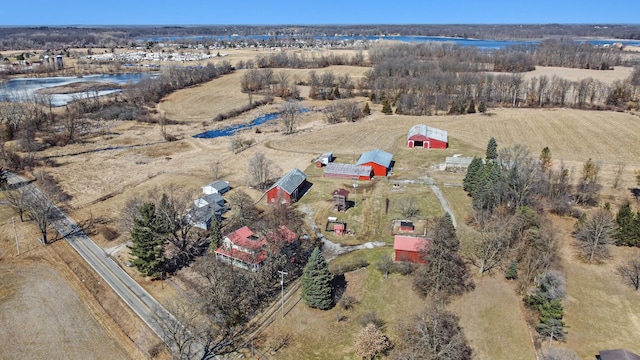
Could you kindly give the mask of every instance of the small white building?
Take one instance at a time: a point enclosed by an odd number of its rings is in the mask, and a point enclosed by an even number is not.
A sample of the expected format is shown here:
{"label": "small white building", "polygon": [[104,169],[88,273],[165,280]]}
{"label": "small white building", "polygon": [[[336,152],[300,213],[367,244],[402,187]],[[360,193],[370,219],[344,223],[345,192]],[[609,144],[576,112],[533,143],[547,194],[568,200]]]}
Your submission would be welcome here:
{"label": "small white building", "polygon": [[230,185],[228,181],[222,180],[217,180],[203,187],[202,188],[203,193],[207,195],[214,194],[223,194],[226,192],[230,190]]}

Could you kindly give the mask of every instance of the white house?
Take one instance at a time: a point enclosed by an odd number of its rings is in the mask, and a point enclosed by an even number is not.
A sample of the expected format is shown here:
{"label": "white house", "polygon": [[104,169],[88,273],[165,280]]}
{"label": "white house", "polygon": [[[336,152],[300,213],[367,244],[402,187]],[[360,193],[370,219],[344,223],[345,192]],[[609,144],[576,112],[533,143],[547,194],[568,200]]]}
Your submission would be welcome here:
{"label": "white house", "polygon": [[217,180],[203,187],[202,188],[203,193],[207,195],[214,194],[223,194],[229,190],[230,190],[230,185],[228,181],[222,180]]}

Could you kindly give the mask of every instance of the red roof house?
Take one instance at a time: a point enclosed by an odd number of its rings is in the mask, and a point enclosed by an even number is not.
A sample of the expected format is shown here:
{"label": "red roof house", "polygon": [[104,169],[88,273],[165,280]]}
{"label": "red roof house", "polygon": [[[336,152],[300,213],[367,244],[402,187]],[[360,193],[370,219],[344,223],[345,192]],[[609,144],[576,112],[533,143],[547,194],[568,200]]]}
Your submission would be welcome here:
{"label": "red roof house", "polygon": [[408,236],[396,235],[394,238],[394,245],[395,261],[406,261],[423,264],[426,262],[419,253],[432,241],[429,239]]}
{"label": "red roof house", "polygon": [[448,145],[448,136],[447,131],[433,128],[423,124],[414,125],[409,131],[407,138],[407,147],[412,148],[431,148],[446,149]]}
{"label": "red roof house", "polygon": [[263,237],[258,237],[246,226],[245,226],[231,233],[224,237],[222,244],[215,252],[217,259],[225,261],[235,266],[254,271],[258,270],[266,258],[266,252],[264,248],[268,241]]}

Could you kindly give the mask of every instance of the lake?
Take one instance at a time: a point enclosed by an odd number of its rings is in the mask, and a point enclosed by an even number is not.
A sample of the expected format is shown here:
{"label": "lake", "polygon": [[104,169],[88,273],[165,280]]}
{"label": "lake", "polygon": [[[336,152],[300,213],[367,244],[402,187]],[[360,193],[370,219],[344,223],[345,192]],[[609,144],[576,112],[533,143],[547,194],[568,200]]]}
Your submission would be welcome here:
{"label": "lake", "polygon": [[[312,37],[317,40],[345,41],[358,40],[366,40],[371,41],[384,40],[388,40],[412,43],[441,42],[448,42],[457,44],[463,46],[473,46],[483,49],[500,49],[511,46],[518,45],[535,45],[540,42],[537,40],[491,40],[426,36],[352,36],[348,35],[328,36],[321,36],[317,35]],[[228,36],[203,35],[199,36],[169,36],[140,38],[136,40],[148,42],[149,41],[162,42],[182,40],[203,41],[207,40],[226,41],[245,39],[259,41],[280,38],[282,39],[295,38],[292,36],[252,35],[244,36]],[[616,43],[621,43],[627,46],[640,46],[640,41],[636,40],[626,40],[578,39],[577,41],[599,46]],[[308,38],[307,36],[296,37],[302,39]]]}
{"label": "lake", "polygon": [[[157,74],[143,73],[124,73],[110,75],[106,74],[94,75],[89,75],[81,77],[56,77],[34,78],[15,78],[0,84],[0,99],[7,99],[11,101],[27,98],[31,98],[40,89],[67,85],[72,83],[81,82],[96,82],[113,83],[122,85],[127,84],[133,84],[147,78],[157,76]],[[73,95],[80,93],[72,94],[52,94],[52,104],[55,106],[63,106],[72,100]],[[120,89],[107,89],[98,92],[98,95],[105,95],[116,92],[121,91]]]}

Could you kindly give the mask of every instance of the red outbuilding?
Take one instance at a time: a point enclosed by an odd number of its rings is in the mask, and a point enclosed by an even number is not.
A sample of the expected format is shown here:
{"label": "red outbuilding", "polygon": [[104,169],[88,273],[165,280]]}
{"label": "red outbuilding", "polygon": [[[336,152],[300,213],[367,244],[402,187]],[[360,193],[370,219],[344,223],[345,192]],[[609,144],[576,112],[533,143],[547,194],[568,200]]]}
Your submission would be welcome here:
{"label": "red outbuilding", "polygon": [[448,136],[447,131],[433,128],[423,124],[416,124],[409,131],[407,139],[407,147],[412,148],[431,148],[446,149],[448,146]]}
{"label": "red outbuilding", "polygon": [[394,238],[394,245],[395,261],[408,261],[408,262],[424,264],[426,262],[421,255],[421,252],[432,240],[418,237],[396,235]]}
{"label": "red outbuilding", "polygon": [[361,155],[356,165],[363,166],[370,166],[373,170],[374,176],[387,176],[392,166],[392,161],[393,155],[380,149],[370,151],[366,152]]}
{"label": "red outbuilding", "polygon": [[303,192],[309,183],[306,180],[306,175],[299,169],[295,168],[281,178],[267,190],[267,203],[272,204],[279,202],[289,204],[298,200],[303,194]]}

